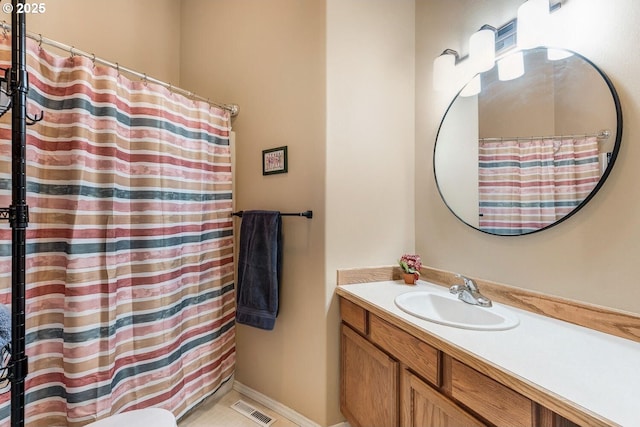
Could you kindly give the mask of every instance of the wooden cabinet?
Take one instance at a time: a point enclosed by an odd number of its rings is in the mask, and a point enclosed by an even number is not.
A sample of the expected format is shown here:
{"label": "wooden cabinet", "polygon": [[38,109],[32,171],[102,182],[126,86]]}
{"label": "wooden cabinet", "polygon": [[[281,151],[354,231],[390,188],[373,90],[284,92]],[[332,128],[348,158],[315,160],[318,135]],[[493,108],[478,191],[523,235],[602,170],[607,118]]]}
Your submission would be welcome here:
{"label": "wooden cabinet", "polygon": [[370,315],[369,324],[369,340],[390,354],[392,354],[401,362],[413,370],[423,378],[435,386],[440,386],[440,351],[374,315]]}
{"label": "wooden cabinet", "polygon": [[405,330],[350,301],[341,297],[340,304],[342,320],[341,335],[341,411],[353,427],[385,427],[389,426],[416,427],[467,427],[490,426],[531,427],[574,427],[578,426],[509,387],[443,352],[424,340],[432,341],[430,337],[418,338]]}
{"label": "wooden cabinet", "polygon": [[341,410],[353,427],[393,427],[398,425],[399,418],[398,409],[398,377],[399,367],[398,363],[358,334],[348,326],[343,324],[341,335]]}
{"label": "wooden cabinet", "polygon": [[525,397],[454,359],[451,366],[451,396],[496,426],[529,427],[533,426],[533,402]]}
{"label": "wooden cabinet", "polygon": [[355,304],[341,297],[340,302],[340,309],[342,321],[351,326],[355,330],[363,335],[367,334],[367,311]]}
{"label": "wooden cabinet", "polygon": [[401,427],[481,427],[487,426],[463,410],[452,401],[430,386],[405,368],[402,373],[401,413]]}

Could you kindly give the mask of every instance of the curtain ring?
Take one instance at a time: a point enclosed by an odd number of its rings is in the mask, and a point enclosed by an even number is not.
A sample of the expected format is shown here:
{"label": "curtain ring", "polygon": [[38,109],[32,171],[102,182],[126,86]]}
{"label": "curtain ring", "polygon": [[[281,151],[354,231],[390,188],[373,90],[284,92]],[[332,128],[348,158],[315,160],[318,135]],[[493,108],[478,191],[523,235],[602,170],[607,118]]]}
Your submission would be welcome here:
{"label": "curtain ring", "polygon": [[147,75],[148,74],[144,73],[143,82],[143,83],[146,87],[148,83]]}
{"label": "curtain ring", "polygon": [[119,63],[116,62],[116,66],[117,74],[118,78],[120,75],[120,68]]}
{"label": "curtain ring", "polygon": [[92,54],[92,58],[93,68],[97,67],[96,66],[96,56],[93,52]]}
{"label": "curtain ring", "polygon": [[75,56],[74,50],[74,46],[71,46],[69,50],[70,53],[72,58]]}
{"label": "curtain ring", "polygon": [[42,49],[43,37],[41,33],[39,33],[39,38],[38,43],[39,49]]}

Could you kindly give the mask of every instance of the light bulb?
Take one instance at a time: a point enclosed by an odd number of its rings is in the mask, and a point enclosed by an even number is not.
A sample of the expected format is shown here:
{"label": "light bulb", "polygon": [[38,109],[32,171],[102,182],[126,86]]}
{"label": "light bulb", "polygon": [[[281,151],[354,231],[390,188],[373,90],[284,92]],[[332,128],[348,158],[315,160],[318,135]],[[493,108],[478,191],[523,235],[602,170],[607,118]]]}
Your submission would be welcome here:
{"label": "light bulb", "polygon": [[452,53],[444,53],[433,60],[433,86],[436,91],[443,91],[448,89],[455,83],[454,80],[455,69],[456,55]]}
{"label": "light bulb", "polygon": [[471,35],[469,42],[469,59],[472,63],[475,71],[479,73],[490,70],[495,65],[495,33],[493,29],[489,28],[484,28]]}
{"label": "light bulb", "polygon": [[546,44],[550,28],[549,0],[528,0],[519,7],[517,14],[517,46],[521,49],[528,49]]}

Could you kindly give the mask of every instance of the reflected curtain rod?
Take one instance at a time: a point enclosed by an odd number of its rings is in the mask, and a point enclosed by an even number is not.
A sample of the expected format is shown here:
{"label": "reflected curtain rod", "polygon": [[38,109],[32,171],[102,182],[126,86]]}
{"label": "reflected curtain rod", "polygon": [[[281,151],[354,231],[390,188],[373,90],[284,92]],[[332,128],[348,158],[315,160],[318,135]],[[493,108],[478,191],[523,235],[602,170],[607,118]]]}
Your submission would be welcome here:
{"label": "reflected curtain rod", "polygon": [[593,134],[580,134],[568,135],[546,136],[518,137],[495,137],[479,138],[479,142],[488,142],[511,141],[527,141],[541,139],[558,139],[595,137],[599,139],[608,139],[612,133],[608,130],[604,130]]}
{"label": "reflected curtain rod", "polygon": [[[139,78],[145,82],[150,82],[164,87],[175,93],[183,95],[188,98],[205,102],[211,105],[227,111],[234,117],[239,113],[239,106],[236,104],[222,104],[211,101],[190,91],[172,85],[172,84],[150,77],[145,73],[141,73],[131,69],[95,56],[95,54],[89,53],[83,51],[48,38],[42,36],[42,34],[37,34],[27,31],[26,36],[38,42],[40,46],[45,44],[70,53],[72,56],[77,55],[90,59],[94,62],[118,70],[119,73],[124,72]],[[2,20],[1,27],[6,32],[11,32],[11,25]]]}
{"label": "reflected curtain rod", "polygon": [[[282,213],[279,215],[284,216],[292,216],[305,217],[309,219],[313,218],[313,213],[311,210],[307,210],[307,211],[295,213]],[[239,212],[234,212],[233,211],[232,216],[242,217],[244,212],[245,211],[237,211]]]}

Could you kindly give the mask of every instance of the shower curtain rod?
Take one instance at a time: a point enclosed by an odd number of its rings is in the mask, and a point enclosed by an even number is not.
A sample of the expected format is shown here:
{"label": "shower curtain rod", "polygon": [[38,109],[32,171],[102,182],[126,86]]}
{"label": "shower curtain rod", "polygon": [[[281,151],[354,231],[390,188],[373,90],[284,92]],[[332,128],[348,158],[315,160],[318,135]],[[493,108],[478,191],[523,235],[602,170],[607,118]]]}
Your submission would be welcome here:
{"label": "shower curtain rod", "polygon": [[[27,31],[26,36],[38,42],[40,45],[45,44],[70,53],[72,56],[76,55],[85,57],[90,59],[94,62],[134,76],[141,79],[145,82],[149,82],[163,86],[171,91],[185,96],[192,99],[206,102],[211,105],[225,110],[230,112],[231,116],[234,117],[239,113],[239,106],[236,104],[222,104],[211,101],[190,91],[176,87],[169,83],[150,77],[145,73],[141,73],[132,69],[120,65],[116,62],[111,62],[95,56],[95,54],[85,52],[76,48],[42,36],[42,34],[37,34]],[[6,32],[11,30],[11,26],[2,20],[1,27]]]}
{"label": "shower curtain rod", "polygon": [[545,136],[518,137],[495,137],[479,138],[479,142],[488,142],[511,141],[518,141],[525,140],[523,141],[542,139],[558,139],[577,138],[581,137],[584,138],[591,137],[595,137],[599,139],[608,139],[612,133],[608,130],[603,130],[599,132],[592,134],[581,134],[567,135]]}

